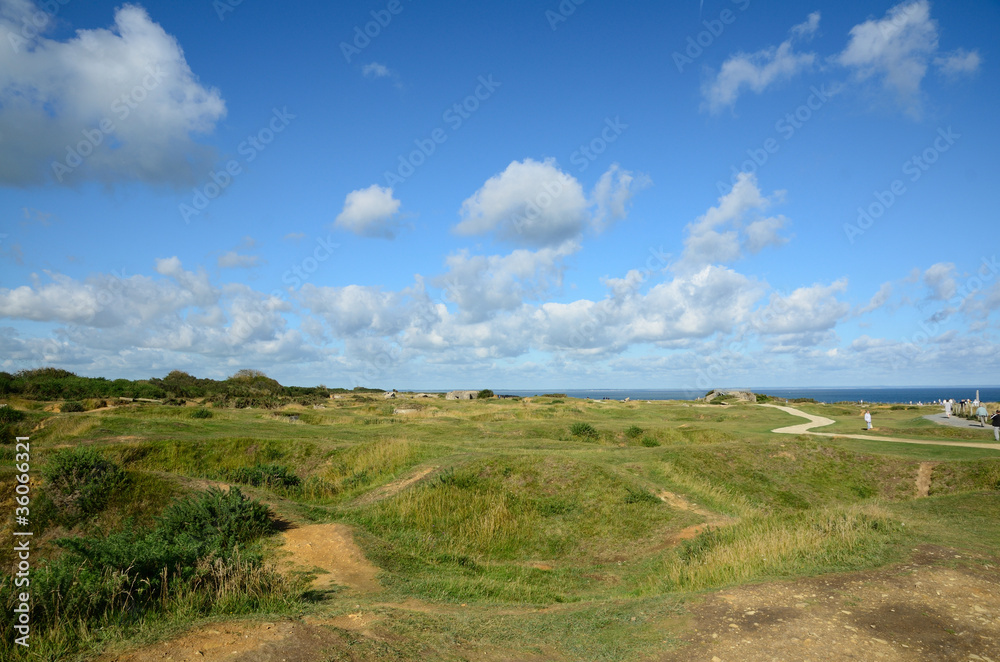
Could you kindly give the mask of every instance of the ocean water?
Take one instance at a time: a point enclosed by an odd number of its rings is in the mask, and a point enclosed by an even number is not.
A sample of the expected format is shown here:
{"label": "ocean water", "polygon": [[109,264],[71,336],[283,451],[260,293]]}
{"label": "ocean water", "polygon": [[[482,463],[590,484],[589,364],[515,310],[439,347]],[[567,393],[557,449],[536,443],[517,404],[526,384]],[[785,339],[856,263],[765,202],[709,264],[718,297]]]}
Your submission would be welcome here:
{"label": "ocean water", "polygon": [[[765,387],[741,389],[783,398],[809,398],[826,403],[839,402],[908,404],[921,402],[925,404],[948,398],[956,400],[975,398],[978,388],[981,402],[1000,402],[1000,387],[949,386],[945,387],[869,387],[847,388],[775,388]],[[526,396],[540,395],[548,393],[560,393],[572,398],[651,400],[693,400],[704,395],[704,391],[697,392],[681,389],[569,389],[515,390],[493,389],[499,394]]]}

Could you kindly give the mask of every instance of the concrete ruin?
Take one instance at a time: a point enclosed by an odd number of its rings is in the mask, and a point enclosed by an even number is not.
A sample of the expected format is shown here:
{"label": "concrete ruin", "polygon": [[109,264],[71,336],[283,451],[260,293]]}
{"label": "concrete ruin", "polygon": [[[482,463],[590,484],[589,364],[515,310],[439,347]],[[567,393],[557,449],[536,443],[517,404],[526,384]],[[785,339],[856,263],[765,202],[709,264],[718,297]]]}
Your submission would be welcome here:
{"label": "concrete ruin", "polygon": [[454,391],[447,393],[446,400],[475,400],[478,393],[478,391]]}
{"label": "concrete ruin", "polygon": [[701,399],[707,403],[721,397],[736,398],[737,400],[755,403],[757,402],[757,396],[753,393],[749,391],[739,390],[725,390],[715,389]]}

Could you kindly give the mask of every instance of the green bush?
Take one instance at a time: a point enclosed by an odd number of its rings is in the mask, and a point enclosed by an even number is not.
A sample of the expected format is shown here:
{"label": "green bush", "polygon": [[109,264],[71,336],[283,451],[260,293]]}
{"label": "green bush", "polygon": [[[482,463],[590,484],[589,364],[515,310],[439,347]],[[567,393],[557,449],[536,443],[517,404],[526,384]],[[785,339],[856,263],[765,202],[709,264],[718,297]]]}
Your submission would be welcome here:
{"label": "green bush", "polygon": [[570,433],[574,436],[594,439],[598,437],[598,432],[591,424],[583,422],[578,422],[571,425],[570,429]]}
{"label": "green bush", "polygon": [[648,491],[640,488],[634,488],[626,486],[626,490],[625,503],[631,504],[644,503],[661,503],[660,499]]}
{"label": "green bush", "polygon": [[91,448],[76,448],[58,451],[50,457],[42,470],[46,493],[61,513],[72,517],[91,515],[101,511],[111,496],[126,481],[126,476],[120,466],[106,459],[97,451]]}
{"label": "green bush", "polygon": [[298,486],[301,482],[300,478],[283,465],[268,465],[258,464],[251,467],[243,467],[227,472],[226,477],[232,481],[254,486],[277,487],[291,487]]}
{"label": "green bush", "polygon": [[86,411],[86,409],[82,402],[76,401],[65,401],[60,407],[60,412],[64,413],[71,412],[82,412]]}
{"label": "green bush", "polygon": [[489,389],[482,389],[477,394],[477,399],[485,399],[494,398],[495,396],[494,392]]}
{"label": "green bush", "polygon": [[661,445],[659,441],[651,437],[647,436],[642,438],[641,442],[640,442],[642,446],[647,447],[658,447]]}
{"label": "green bush", "polygon": [[[100,537],[59,539],[55,542],[67,552],[53,562],[43,566],[32,576],[33,624],[41,627],[74,622],[106,623],[109,619],[124,624],[135,622],[167,603],[166,599],[185,592],[198,600],[197,608],[207,611],[232,588],[233,580],[240,580],[249,588],[254,583],[258,600],[277,586],[277,577],[259,570],[262,566],[260,555],[245,552],[245,547],[274,529],[267,506],[246,498],[236,487],[227,493],[214,489],[175,502],[159,516],[153,529],[142,531],[128,525],[123,531]],[[251,602],[256,598],[247,594],[246,601]]]}
{"label": "green bush", "polygon": [[191,417],[197,419],[205,419],[213,417],[213,412],[208,409],[201,407],[191,412]]}
{"label": "green bush", "polygon": [[625,436],[631,439],[635,439],[643,435],[644,431],[643,429],[635,425],[633,425],[628,428],[624,431]]}
{"label": "green bush", "polygon": [[13,408],[9,406],[0,406],[0,425],[2,425],[19,422],[25,419],[25,412]]}

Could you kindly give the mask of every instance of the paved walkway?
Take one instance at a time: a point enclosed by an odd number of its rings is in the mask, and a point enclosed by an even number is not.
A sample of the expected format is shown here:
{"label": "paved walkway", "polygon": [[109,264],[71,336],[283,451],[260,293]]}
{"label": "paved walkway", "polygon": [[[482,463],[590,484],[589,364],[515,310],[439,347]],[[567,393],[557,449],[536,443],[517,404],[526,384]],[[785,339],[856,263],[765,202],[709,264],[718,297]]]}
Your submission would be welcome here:
{"label": "paved walkway", "polygon": [[[978,420],[974,421],[959,417],[954,415],[949,418],[942,412],[936,414],[928,415],[922,417],[937,424],[963,428],[977,428],[982,429]],[[991,426],[987,417],[987,429]]]}
{"label": "paved walkway", "polygon": [[990,449],[1000,451],[1000,444],[992,443],[962,442],[936,441],[894,438],[868,434],[857,434],[814,432],[811,428],[822,427],[836,422],[824,417],[812,415],[790,407],[767,404],[763,404],[762,406],[777,408],[791,415],[809,419],[808,423],[774,429],[772,432],[783,434],[809,434],[821,436],[883,441],[924,445],[932,445]]}

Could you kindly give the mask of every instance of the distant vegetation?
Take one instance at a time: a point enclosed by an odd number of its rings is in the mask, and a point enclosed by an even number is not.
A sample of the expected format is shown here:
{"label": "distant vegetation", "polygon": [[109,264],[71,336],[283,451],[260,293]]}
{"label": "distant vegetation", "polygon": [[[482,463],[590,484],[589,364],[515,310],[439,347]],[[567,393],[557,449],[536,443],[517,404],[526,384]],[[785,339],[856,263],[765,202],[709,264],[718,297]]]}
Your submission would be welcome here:
{"label": "distant vegetation", "polygon": [[248,407],[273,408],[292,403],[307,404],[327,399],[333,393],[381,393],[382,389],[359,387],[352,389],[341,388],[284,386],[257,370],[241,370],[223,381],[197,377],[175,369],[164,377],[145,380],[114,379],[81,377],[66,370],[48,367],[14,373],[0,372],[0,397],[15,396],[35,400],[66,400],[60,408],[61,412],[77,412],[87,410],[81,400],[111,398],[166,400],[168,404],[181,404],[187,399],[205,399],[220,407],[244,408]]}

